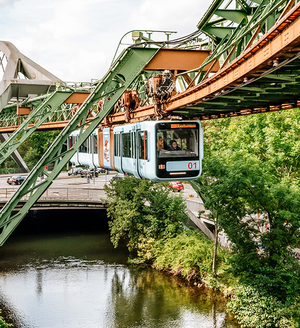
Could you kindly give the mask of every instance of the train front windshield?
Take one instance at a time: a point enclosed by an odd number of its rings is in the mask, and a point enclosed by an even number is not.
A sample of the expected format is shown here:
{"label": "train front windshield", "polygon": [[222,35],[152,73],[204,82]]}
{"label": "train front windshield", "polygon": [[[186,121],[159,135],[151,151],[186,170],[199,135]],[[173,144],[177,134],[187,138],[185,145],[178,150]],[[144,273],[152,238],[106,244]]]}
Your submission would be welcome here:
{"label": "train front windshield", "polygon": [[189,178],[196,177],[199,173],[200,168],[199,151],[199,131],[200,127],[198,122],[169,123],[158,123],[156,126],[157,166],[156,172],[159,178]]}

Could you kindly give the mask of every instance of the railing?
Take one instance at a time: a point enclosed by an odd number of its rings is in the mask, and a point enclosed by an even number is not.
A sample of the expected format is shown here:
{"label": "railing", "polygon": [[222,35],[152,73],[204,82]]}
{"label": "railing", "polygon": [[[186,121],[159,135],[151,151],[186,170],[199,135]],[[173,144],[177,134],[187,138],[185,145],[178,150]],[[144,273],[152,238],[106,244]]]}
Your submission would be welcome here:
{"label": "railing", "polygon": [[[82,200],[86,199],[93,200],[100,200],[100,198],[105,198],[105,194],[104,189],[96,188],[61,188],[55,187],[57,188],[48,188],[45,192],[39,199],[57,199],[74,200],[78,199]],[[0,200],[9,200],[18,188],[18,186],[7,188],[0,188]],[[28,199],[28,195],[24,197],[23,196],[22,201]]]}

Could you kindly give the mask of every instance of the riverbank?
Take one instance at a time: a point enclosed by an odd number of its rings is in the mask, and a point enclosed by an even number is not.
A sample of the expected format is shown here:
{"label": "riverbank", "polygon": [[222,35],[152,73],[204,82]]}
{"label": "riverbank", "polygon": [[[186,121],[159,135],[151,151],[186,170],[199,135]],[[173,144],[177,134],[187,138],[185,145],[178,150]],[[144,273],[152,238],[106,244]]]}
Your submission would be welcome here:
{"label": "riverbank", "polygon": [[[194,232],[190,233],[185,233],[174,238],[162,242],[153,243],[152,248],[143,254],[148,254],[147,259],[143,258],[135,259],[135,264],[138,261],[146,263],[157,270],[173,276],[179,277],[189,285],[200,290],[206,291],[210,290],[217,293],[227,301],[227,310],[233,314],[238,323],[245,327],[251,328],[284,327],[295,328],[299,327],[299,304],[297,299],[293,302],[284,302],[266,292],[267,285],[264,289],[261,285],[258,287],[255,281],[246,283],[239,277],[234,277],[230,272],[230,266],[226,265],[231,254],[227,253],[223,250],[219,250],[218,261],[217,274],[213,274],[211,270],[212,256],[205,257],[204,254],[213,253],[213,243],[207,240],[203,235]],[[266,281],[266,276],[261,275],[255,279],[261,279],[261,282]],[[149,254],[153,255],[150,259]]]}
{"label": "riverbank", "polygon": [[[300,293],[299,264],[292,256],[287,257],[282,266],[271,266],[268,261],[268,254],[263,251],[258,252],[254,247],[253,252],[240,256],[239,249],[235,248],[230,253],[219,248],[216,257],[216,271],[213,272],[212,267],[214,255],[214,247],[213,242],[209,240],[201,233],[186,229],[187,215],[185,211],[185,204],[182,197],[171,195],[164,183],[156,184],[149,181],[130,178],[121,181],[117,181],[105,187],[107,197],[105,201],[108,207],[109,225],[112,243],[116,248],[121,240],[126,240],[128,249],[136,252],[136,258],[129,260],[133,263],[146,263],[161,271],[168,271],[175,275],[180,275],[188,281],[194,280],[195,285],[210,287],[214,290],[220,291],[229,299],[228,309],[235,314],[240,324],[246,327],[266,328],[271,327],[297,327],[300,317],[298,302]],[[247,267],[247,263],[252,265]],[[246,248],[247,244],[242,247]]]}
{"label": "riverbank", "polygon": [[123,242],[115,249],[111,244],[108,231],[72,232],[58,233],[55,228],[55,233],[49,232],[14,235],[0,250],[1,261],[0,266],[0,302],[6,304],[5,318],[14,323],[16,328],[48,328],[115,327],[124,328],[134,326],[153,328],[177,327],[181,328],[214,327],[239,328],[225,311],[226,303],[220,295],[212,291],[200,289],[186,283],[183,279],[162,273],[149,267],[127,265],[129,253]]}

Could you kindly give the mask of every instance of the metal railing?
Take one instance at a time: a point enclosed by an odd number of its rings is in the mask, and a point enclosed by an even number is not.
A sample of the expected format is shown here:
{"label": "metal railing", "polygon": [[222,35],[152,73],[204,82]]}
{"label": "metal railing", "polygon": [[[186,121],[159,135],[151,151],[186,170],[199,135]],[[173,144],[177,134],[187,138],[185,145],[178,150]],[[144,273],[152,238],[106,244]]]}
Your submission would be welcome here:
{"label": "metal railing", "polygon": [[[48,188],[45,192],[39,199],[54,199],[79,200],[83,200],[87,199],[92,200],[100,200],[100,198],[105,198],[105,194],[104,189],[96,188],[62,188],[57,187],[53,188]],[[11,198],[18,188],[18,186],[14,186],[9,188],[0,188],[0,200],[7,200]],[[23,196],[22,201],[28,199],[28,195],[24,197]]]}

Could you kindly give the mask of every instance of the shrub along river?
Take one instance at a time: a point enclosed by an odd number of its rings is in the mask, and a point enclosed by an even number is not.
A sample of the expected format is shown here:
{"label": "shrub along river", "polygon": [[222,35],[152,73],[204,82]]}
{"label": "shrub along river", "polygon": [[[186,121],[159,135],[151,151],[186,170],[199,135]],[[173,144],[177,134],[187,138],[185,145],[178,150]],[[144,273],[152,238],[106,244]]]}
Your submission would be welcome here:
{"label": "shrub along river", "polygon": [[102,210],[72,211],[52,211],[33,211],[24,220],[0,250],[0,306],[3,310],[2,314],[7,321],[12,323],[18,328],[63,328],[136,327],[163,327],[190,328],[194,327],[209,328],[239,327],[225,311],[226,302],[219,296],[209,291],[188,286],[184,281],[153,269],[127,265],[128,253],[125,247],[114,249],[109,239],[106,212]]}

